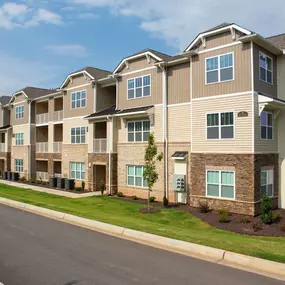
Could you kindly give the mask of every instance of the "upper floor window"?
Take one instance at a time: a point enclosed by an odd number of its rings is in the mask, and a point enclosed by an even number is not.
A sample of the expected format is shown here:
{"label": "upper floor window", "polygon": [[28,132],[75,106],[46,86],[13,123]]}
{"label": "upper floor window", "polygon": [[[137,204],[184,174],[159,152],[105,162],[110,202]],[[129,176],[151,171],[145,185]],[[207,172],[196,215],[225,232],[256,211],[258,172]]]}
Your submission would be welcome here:
{"label": "upper floor window", "polygon": [[22,173],[23,171],[23,160],[21,159],[15,159],[15,172],[17,172]]}
{"label": "upper floor window", "polygon": [[24,145],[24,133],[16,133],[15,136],[15,142],[17,146],[22,145]]}
{"label": "upper floor window", "polygon": [[271,170],[261,170],[261,196],[266,195],[270,197],[273,197],[273,193],[274,179],[274,173],[273,169],[269,169]]}
{"label": "upper floor window", "polygon": [[80,91],[78,92],[73,92],[72,94],[71,105],[72,109],[81,108],[85,107],[86,105],[86,91]]}
{"label": "upper floor window", "polygon": [[71,128],[71,144],[85,144],[86,142],[86,127],[75,127]]}
{"label": "upper floor window", "polygon": [[15,110],[16,119],[20,119],[24,118],[24,106],[17,106]]}
{"label": "upper floor window", "polygon": [[260,119],[261,125],[261,139],[272,140],[273,138],[273,114],[268,112],[262,112],[261,115]]}
{"label": "upper floor window", "polygon": [[145,75],[147,76],[138,77],[133,79],[129,79],[128,82],[128,99],[140,98],[143,97],[150,96],[150,83],[151,85],[150,79],[150,75]]}
{"label": "upper floor window", "polygon": [[217,113],[207,114],[207,139],[230,139],[234,138],[234,113],[232,112],[226,112],[222,113]]}
{"label": "upper floor window", "polygon": [[260,52],[259,55],[259,60],[260,76],[260,80],[261,80],[270,84],[274,83],[273,82],[273,63],[272,58],[267,56],[264,54]]}
{"label": "upper floor window", "polygon": [[147,142],[150,132],[150,121],[136,121],[134,122],[128,122],[128,141],[131,142]]}
{"label": "upper floor window", "polygon": [[206,84],[222,82],[233,80],[234,76],[233,55],[233,53],[229,53],[227,54],[221,55],[209,58],[206,59]]}

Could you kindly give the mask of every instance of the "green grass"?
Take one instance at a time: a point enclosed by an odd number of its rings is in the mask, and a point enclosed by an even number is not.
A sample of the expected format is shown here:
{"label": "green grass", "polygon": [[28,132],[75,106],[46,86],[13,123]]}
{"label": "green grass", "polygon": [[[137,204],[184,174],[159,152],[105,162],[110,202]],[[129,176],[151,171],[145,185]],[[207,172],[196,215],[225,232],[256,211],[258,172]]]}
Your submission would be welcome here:
{"label": "green grass", "polygon": [[231,232],[224,231],[210,226],[199,219],[186,212],[173,209],[162,209],[160,212],[149,215],[141,214],[138,209],[145,207],[144,205],[114,199],[106,197],[94,197],[75,199],[67,198],[6,185],[0,184],[0,196],[6,198],[71,214],[108,223],[133,229],[164,236],[222,249],[266,259],[285,263],[285,238],[281,237],[259,237],[236,234]]}

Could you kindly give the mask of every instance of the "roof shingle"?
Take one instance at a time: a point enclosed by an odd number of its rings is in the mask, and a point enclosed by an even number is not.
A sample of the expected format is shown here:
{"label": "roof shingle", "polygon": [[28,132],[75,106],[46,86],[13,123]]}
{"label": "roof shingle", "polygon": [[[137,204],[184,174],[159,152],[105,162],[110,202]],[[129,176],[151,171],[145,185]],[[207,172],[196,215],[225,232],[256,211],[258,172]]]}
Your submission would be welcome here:
{"label": "roof shingle", "polygon": [[266,38],[267,40],[280,49],[285,49],[285,33],[283,34],[277,35]]}

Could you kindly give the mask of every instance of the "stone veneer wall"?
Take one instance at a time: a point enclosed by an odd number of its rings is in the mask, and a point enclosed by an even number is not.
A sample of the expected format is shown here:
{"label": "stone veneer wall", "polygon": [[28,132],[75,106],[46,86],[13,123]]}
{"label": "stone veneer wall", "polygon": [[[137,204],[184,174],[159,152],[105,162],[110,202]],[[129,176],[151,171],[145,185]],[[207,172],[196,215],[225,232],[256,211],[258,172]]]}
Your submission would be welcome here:
{"label": "stone veneer wall", "polygon": [[62,159],[62,154],[60,153],[36,153],[36,160],[47,160],[48,162],[48,172],[49,176],[53,176],[54,174],[54,161],[61,161]]}

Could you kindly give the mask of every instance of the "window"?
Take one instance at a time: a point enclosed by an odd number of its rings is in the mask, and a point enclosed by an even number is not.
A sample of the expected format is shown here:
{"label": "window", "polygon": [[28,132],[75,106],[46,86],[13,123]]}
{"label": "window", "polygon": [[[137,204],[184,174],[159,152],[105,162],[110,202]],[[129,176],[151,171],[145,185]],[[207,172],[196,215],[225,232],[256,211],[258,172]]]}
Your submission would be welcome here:
{"label": "window", "polygon": [[229,54],[220,55],[215,57],[207,58],[206,61],[206,84],[221,82],[233,80],[234,76],[233,61],[233,53],[229,53]]}
{"label": "window", "polygon": [[260,76],[260,80],[268,83],[271,84],[273,83],[273,71],[272,66],[273,68],[273,63],[272,58],[271,58],[260,52],[259,55],[259,60]]}
{"label": "window", "polygon": [[146,188],[147,186],[147,182],[143,177],[144,166],[135,166],[131,165],[127,167],[127,185],[130,186],[141,187]]}
{"label": "window", "polygon": [[274,173],[273,169],[269,170],[261,170],[261,197],[264,195],[266,195],[270,197],[273,197],[273,189],[274,177]]}
{"label": "window", "polygon": [[16,133],[15,136],[15,141],[17,146],[22,145],[24,145],[24,133]]}
{"label": "window", "polygon": [[17,111],[15,111],[16,115],[16,119],[20,119],[24,118],[24,106],[17,106],[15,110]]}
{"label": "window", "polygon": [[146,75],[146,76],[136,78],[128,80],[128,99],[140,98],[143,97],[150,96],[150,75]]}
{"label": "window", "polygon": [[23,160],[21,159],[15,159],[15,172],[22,173],[23,171]]}
{"label": "window", "polygon": [[86,179],[85,178],[85,163],[73,162],[71,162],[70,165],[70,175],[71,179],[82,180]]}
{"label": "window", "polygon": [[85,144],[86,142],[86,127],[74,127],[72,128],[71,129],[71,143],[74,144]]}
{"label": "window", "polygon": [[230,139],[234,138],[234,113],[232,112],[226,112],[222,113],[219,113],[207,114],[207,139]]}
{"label": "window", "polygon": [[133,122],[128,122],[128,142],[144,142],[148,141],[148,139],[150,132],[150,121],[137,121]]}
{"label": "window", "polygon": [[207,182],[206,181],[207,185],[206,195],[211,197],[215,197],[229,199],[235,199],[235,173],[232,171],[217,171],[207,170],[207,178],[206,176]]}
{"label": "window", "polygon": [[273,114],[271,113],[266,112],[262,112],[261,115],[260,119],[261,125],[261,139],[270,140],[274,139],[273,138]]}
{"label": "window", "polygon": [[81,108],[85,107],[86,105],[86,91],[82,91],[78,92],[73,92],[72,94],[72,98],[71,103],[72,109]]}

